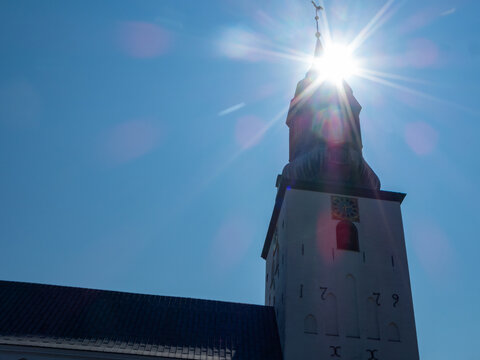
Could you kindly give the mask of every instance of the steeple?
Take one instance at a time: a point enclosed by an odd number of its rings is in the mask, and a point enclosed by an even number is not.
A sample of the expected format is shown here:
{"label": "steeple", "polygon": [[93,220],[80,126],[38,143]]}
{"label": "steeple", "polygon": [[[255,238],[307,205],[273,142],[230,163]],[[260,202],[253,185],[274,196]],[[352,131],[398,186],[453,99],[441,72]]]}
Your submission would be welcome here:
{"label": "steeple", "polygon": [[[344,80],[340,85],[325,80],[325,76],[320,76],[325,69],[316,69],[313,63],[312,67],[297,85],[295,95],[291,102],[286,122],[290,132],[289,137],[289,162],[285,167],[282,175],[287,179],[318,183],[326,183],[359,188],[380,189],[380,180],[362,157],[362,144],[359,117],[361,106],[356,99],[349,85]],[[316,12],[316,41],[314,62],[318,61],[324,54],[318,24],[319,17],[318,12],[324,8],[313,2]]]}

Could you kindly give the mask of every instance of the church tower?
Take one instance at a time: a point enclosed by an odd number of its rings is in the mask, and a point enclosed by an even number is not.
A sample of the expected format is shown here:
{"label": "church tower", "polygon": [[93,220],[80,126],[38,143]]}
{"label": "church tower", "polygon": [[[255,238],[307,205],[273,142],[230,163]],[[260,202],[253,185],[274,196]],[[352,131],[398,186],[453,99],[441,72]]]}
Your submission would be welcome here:
{"label": "church tower", "polygon": [[[291,103],[286,122],[289,129],[289,161],[277,181],[277,195],[262,254],[266,262],[265,304],[274,306],[284,360],[344,359],[351,360],[419,360],[413,305],[400,206],[406,194],[380,190],[380,181],[363,157],[359,116],[361,107],[347,83],[336,84],[325,80],[324,69],[313,67],[299,83]],[[321,58],[323,51],[317,24],[316,59]]]}

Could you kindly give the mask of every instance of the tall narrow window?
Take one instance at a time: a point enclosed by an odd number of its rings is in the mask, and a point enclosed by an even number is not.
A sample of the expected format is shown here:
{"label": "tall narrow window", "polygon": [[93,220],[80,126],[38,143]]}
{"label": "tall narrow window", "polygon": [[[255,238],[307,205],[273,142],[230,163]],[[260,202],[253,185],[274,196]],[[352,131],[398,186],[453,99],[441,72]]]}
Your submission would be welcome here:
{"label": "tall narrow window", "polygon": [[335,296],[331,293],[329,293],[326,298],[325,303],[325,334],[327,335],[338,336],[338,321],[337,304],[337,300]]}
{"label": "tall narrow window", "polygon": [[378,306],[374,298],[370,297],[367,300],[367,338],[372,339],[379,340],[380,338],[379,326],[378,311]]}
{"label": "tall narrow window", "polygon": [[400,334],[398,326],[393,322],[391,322],[388,326],[387,335],[388,333],[388,340],[391,341],[399,342],[400,340]]}
{"label": "tall narrow window", "polygon": [[345,282],[345,294],[346,298],[344,303],[345,307],[342,312],[343,316],[342,316],[345,322],[346,336],[351,337],[359,337],[359,330],[358,307],[357,296],[356,281],[355,277],[350,274],[346,276]]}
{"label": "tall narrow window", "polygon": [[359,247],[358,232],[355,224],[349,221],[343,220],[338,223],[336,228],[337,246],[338,249],[354,251],[359,251]]}
{"label": "tall narrow window", "polygon": [[307,315],[304,321],[304,332],[310,334],[316,334],[317,332],[317,322],[314,316],[310,314],[308,315]]}
{"label": "tall narrow window", "polygon": [[272,269],[273,273],[272,276],[276,275],[277,274],[279,270],[280,256],[280,250],[278,240],[278,236],[275,237],[275,242],[273,254],[273,260]]}

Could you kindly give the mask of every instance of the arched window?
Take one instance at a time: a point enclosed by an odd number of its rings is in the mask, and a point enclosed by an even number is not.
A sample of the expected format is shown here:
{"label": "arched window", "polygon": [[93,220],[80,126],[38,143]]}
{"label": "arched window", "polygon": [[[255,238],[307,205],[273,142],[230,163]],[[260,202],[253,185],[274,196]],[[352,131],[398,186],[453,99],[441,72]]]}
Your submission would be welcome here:
{"label": "arched window", "polygon": [[337,300],[335,296],[331,293],[329,293],[326,298],[325,303],[325,335],[338,336],[338,321],[337,304]]}
{"label": "arched window", "polygon": [[400,334],[398,326],[393,322],[391,322],[388,326],[387,335],[388,333],[388,340],[391,341],[399,342],[400,340]]}
{"label": "arched window", "polygon": [[357,338],[360,336],[359,327],[358,308],[357,295],[356,282],[355,277],[351,274],[347,274],[345,281],[345,297],[343,313],[343,317],[345,324],[345,328],[347,337],[353,337]]}
{"label": "arched window", "polygon": [[314,316],[310,314],[311,315],[307,315],[304,321],[304,332],[308,334],[317,334],[317,322]]}
{"label": "arched window", "polygon": [[367,338],[370,339],[379,340],[380,338],[379,322],[378,315],[378,306],[373,298],[370,296],[367,300]]}
{"label": "arched window", "polygon": [[343,220],[338,223],[336,229],[337,244],[337,248],[342,250],[359,251],[359,247],[358,232],[356,227],[353,223],[349,221]]}

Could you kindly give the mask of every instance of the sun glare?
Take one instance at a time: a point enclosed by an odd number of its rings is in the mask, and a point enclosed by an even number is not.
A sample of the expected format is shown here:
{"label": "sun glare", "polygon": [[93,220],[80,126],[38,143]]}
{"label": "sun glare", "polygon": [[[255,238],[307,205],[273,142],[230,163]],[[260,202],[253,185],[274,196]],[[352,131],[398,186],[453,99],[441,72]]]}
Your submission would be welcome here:
{"label": "sun glare", "polygon": [[353,56],[352,51],[346,46],[337,44],[333,44],[325,48],[324,54],[319,59],[315,61],[315,67],[324,75],[327,80],[338,83],[347,78],[358,73],[359,68],[357,62]]}

